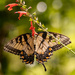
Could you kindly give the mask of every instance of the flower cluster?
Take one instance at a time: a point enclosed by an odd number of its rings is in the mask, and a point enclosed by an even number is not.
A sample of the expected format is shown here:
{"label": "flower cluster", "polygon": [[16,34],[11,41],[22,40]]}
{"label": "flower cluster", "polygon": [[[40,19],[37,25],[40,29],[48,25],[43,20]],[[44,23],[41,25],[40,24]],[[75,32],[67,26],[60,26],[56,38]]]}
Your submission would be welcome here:
{"label": "flower cluster", "polygon": [[35,31],[35,26],[34,28],[31,20],[31,27],[28,29],[32,30],[32,36],[37,35],[37,33]]}
{"label": "flower cluster", "polygon": [[19,15],[18,19],[20,20],[20,18],[22,15],[26,15],[28,13],[24,11],[19,11],[14,13],[19,13]]}
{"label": "flower cluster", "polygon": [[4,7],[8,7],[9,6],[8,10],[10,11],[14,9],[11,7],[18,6],[18,4],[14,3],[11,4],[9,4]]}
{"label": "flower cluster", "polygon": [[16,0],[16,2],[19,2],[19,0]]}
{"label": "flower cluster", "polygon": [[[26,5],[25,5],[15,3],[9,4],[5,6],[6,8],[7,6],[9,11],[13,10],[13,7],[17,6],[22,5],[21,10],[24,10],[22,11],[18,11],[14,13],[18,13],[19,15],[18,19],[20,20],[20,17],[24,15],[27,16],[29,16],[28,13],[29,15],[28,10],[31,9],[31,5],[28,9],[26,9]],[[35,31],[35,26],[34,28],[31,20],[31,27],[29,28],[32,32],[32,36],[36,35],[37,33]],[[16,2],[19,2],[19,0],[16,0]],[[24,3],[24,2],[23,1],[23,3]],[[8,6],[9,6],[10,7],[8,7]]]}

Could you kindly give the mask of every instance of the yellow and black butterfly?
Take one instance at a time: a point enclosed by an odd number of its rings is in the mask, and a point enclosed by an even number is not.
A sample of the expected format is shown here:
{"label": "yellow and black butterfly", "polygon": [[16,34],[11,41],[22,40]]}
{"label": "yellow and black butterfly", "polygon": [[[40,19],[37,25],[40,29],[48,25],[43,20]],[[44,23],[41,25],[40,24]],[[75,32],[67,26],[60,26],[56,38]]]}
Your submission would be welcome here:
{"label": "yellow and black butterfly", "polygon": [[[44,62],[47,62],[48,58],[49,60],[51,55],[52,55],[53,51],[55,51],[63,47],[64,46],[60,43],[57,43],[59,42],[52,37],[53,36],[48,36],[48,33],[46,32],[39,32],[37,33],[39,34],[34,37],[32,37],[31,33],[29,33],[23,34],[11,40],[4,46],[4,50],[11,53],[18,55],[20,55],[20,57],[22,60],[22,62],[25,62],[27,64],[33,64],[34,60],[34,54],[36,57],[36,62],[37,60],[39,64],[40,62],[44,67],[46,72],[46,66],[45,68]],[[58,33],[50,32],[49,31],[50,34],[54,36],[54,37],[58,39],[65,45],[69,44],[70,43],[71,43],[70,39],[66,36]]]}

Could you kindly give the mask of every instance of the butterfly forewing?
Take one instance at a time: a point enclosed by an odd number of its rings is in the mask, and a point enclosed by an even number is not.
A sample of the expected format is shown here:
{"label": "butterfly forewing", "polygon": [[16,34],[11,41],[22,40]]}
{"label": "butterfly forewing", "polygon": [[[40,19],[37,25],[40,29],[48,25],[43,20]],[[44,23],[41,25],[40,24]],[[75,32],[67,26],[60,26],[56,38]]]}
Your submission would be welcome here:
{"label": "butterfly forewing", "polygon": [[21,56],[21,60],[22,58],[24,63],[24,61],[28,64],[29,63],[33,63],[34,59],[34,46],[33,39],[31,35],[32,34],[26,33],[28,34],[23,34],[14,39],[10,40],[10,42],[9,42],[4,46],[4,50],[14,54],[20,55]]}
{"label": "butterfly forewing", "polygon": [[[71,43],[70,39],[66,36],[58,33],[49,32],[50,34],[53,35],[55,38],[52,37],[52,36],[46,37],[46,39],[47,40],[50,47],[52,47],[53,51],[55,51],[63,47],[63,46],[61,43],[63,43],[64,45],[67,45],[68,44]],[[58,39],[58,40],[55,40],[55,38]],[[58,40],[60,40],[60,42]],[[60,42],[62,42],[60,43]]]}

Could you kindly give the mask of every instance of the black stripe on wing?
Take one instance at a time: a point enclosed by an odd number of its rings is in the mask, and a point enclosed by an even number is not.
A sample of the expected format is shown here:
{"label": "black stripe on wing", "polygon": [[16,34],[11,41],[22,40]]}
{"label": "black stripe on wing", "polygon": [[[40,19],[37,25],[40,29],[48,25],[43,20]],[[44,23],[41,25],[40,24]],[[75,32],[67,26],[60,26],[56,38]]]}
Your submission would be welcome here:
{"label": "black stripe on wing", "polygon": [[8,52],[12,53],[16,55],[20,55],[21,51],[12,47],[8,45],[6,45],[5,47],[4,45],[4,50]]}
{"label": "black stripe on wing", "polygon": [[44,39],[42,41],[41,44],[42,44],[43,41],[44,43],[44,40],[46,40],[51,48],[54,50],[52,51],[55,51],[63,47],[63,45],[61,44],[56,40],[55,39],[56,38],[59,39],[60,41],[61,42],[65,45],[67,45],[71,43],[70,39],[66,36],[62,34],[52,32],[48,32],[55,37],[55,38],[51,37],[53,36],[49,36],[48,37],[47,32],[38,32],[38,36],[40,36]]}
{"label": "black stripe on wing", "polygon": [[49,46],[43,54],[42,53],[40,54],[36,52],[35,53],[36,57],[36,61],[40,62],[38,63],[46,62],[47,62],[47,60],[51,58],[49,57],[53,55],[52,51],[53,52],[51,47]]}
{"label": "black stripe on wing", "polygon": [[32,39],[32,37],[30,33],[25,33],[27,34],[23,34],[11,40],[4,46],[4,50],[11,53],[15,54],[19,54],[20,51],[24,49],[22,48],[26,45],[28,45],[32,50],[32,48],[28,42],[28,40],[31,36]]}
{"label": "black stripe on wing", "polygon": [[[55,40],[56,44],[53,45],[52,48],[54,51],[59,50],[60,48],[64,47],[61,43],[63,43],[64,45],[67,45],[71,43],[70,38],[68,38],[68,37],[62,34],[59,34],[59,33],[49,32],[50,34],[53,34],[54,37],[61,41],[59,42],[57,40]],[[50,40],[50,42],[53,42],[51,41],[52,40],[51,36],[49,36],[49,40]],[[62,42],[60,43],[60,42]]]}
{"label": "black stripe on wing", "polygon": [[24,50],[23,49],[20,53],[20,60],[21,58],[23,63],[24,61],[26,64],[30,64],[28,63],[33,64],[34,60],[34,53],[28,56]]}

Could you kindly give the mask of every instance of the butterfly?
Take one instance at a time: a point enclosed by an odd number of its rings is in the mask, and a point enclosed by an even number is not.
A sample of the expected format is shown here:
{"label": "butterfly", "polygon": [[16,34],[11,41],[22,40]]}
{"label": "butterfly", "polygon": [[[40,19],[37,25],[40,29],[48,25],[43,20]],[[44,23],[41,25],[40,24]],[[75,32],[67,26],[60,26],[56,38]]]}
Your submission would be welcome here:
{"label": "butterfly", "polygon": [[[33,38],[31,33],[29,33],[23,34],[11,40],[4,46],[4,50],[11,53],[16,55],[20,55],[20,60],[21,58],[23,63],[24,62],[27,64],[33,64],[34,60],[34,56],[35,57],[37,62],[42,64],[44,66],[45,72],[47,70],[44,64],[44,62],[47,62],[48,58],[49,60],[52,55],[53,55],[53,51],[55,51],[63,47],[63,45],[61,44],[62,42],[65,46],[66,45],[71,43],[70,39],[66,36],[62,34],[52,32],[48,32],[53,36],[48,36],[48,33],[46,32],[39,32],[37,33],[39,34],[34,37]],[[60,41],[61,43],[57,42],[59,41],[55,40],[55,38],[59,39]]]}

